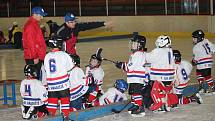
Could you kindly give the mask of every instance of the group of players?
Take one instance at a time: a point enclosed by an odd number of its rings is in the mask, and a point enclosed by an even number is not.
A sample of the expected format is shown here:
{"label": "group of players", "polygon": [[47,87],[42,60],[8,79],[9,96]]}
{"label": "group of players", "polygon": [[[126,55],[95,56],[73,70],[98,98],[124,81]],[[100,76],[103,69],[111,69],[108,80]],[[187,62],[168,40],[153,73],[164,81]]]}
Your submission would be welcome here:
{"label": "group of players", "polygon": [[193,50],[193,57],[192,64],[186,60],[182,60],[181,54],[179,50],[173,50],[171,47],[171,40],[169,36],[163,35],[159,36],[155,42],[156,48],[150,52],[146,52],[146,37],[136,34],[135,32],[131,41],[131,54],[128,62],[121,62],[117,61],[115,64],[116,67],[123,70],[127,73],[127,81],[120,79],[116,80],[114,87],[108,89],[105,93],[102,89],[104,72],[101,66],[102,60],[101,56],[94,54],[90,57],[89,64],[86,68],[86,74],[80,67],[80,59],[78,55],[70,55],[61,50],[63,45],[62,39],[57,39],[49,40],[49,46],[52,48],[50,52],[46,54],[42,69],[44,72],[42,82],[38,80],[38,76],[34,65],[26,65],[24,71],[26,78],[22,81],[20,89],[21,95],[23,98],[22,110],[23,118],[30,119],[37,117],[43,117],[48,114],[54,117],[59,103],[60,105],[60,109],[65,120],[69,120],[69,113],[76,110],[85,109],[94,106],[98,106],[113,103],[128,99],[124,93],[127,89],[131,99],[132,107],[127,110],[133,117],[141,117],[145,115],[145,111],[144,107],[148,108],[153,111],[157,111],[161,110],[170,111],[170,109],[178,104],[186,104],[196,100],[200,104],[202,103],[202,99],[197,92],[188,97],[182,95],[183,90],[188,86],[189,76],[192,70],[192,65],[196,66],[197,79],[201,88],[207,90],[206,86],[201,86],[207,83],[213,90],[214,84],[211,74],[212,62],[213,62],[212,55],[215,51],[215,45],[204,38],[204,32],[201,30],[197,30],[192,33],[194,47]]}

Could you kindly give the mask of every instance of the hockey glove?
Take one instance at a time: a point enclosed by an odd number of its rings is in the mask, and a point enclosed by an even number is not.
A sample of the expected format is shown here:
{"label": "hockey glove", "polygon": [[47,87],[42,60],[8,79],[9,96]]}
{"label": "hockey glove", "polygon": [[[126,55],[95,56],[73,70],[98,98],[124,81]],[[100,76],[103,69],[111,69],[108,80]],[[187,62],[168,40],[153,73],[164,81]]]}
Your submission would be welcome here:
{"label": "hockey glove", "polygon": [[118,60],[115,64],[116,67],[120,69],[122,69],[123,63],[124,62],[118,62]]}
{"label": "hockey glove", "polygon": [[197,65],[197,61],[195,61],[194,58],[191,62],[193,66],[196,66]]}

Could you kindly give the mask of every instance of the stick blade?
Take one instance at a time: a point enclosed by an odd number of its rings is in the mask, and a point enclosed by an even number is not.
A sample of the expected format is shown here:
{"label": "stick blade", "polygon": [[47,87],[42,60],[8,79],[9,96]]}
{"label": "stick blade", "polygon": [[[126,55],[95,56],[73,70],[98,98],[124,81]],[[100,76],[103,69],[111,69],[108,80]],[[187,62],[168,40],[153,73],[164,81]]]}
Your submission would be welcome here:
{"label": "stick blade", "polygon": [[96,52],[96,57],[98,58],[102,58],[101,54],[103,49],[102,48],[98,48]]}

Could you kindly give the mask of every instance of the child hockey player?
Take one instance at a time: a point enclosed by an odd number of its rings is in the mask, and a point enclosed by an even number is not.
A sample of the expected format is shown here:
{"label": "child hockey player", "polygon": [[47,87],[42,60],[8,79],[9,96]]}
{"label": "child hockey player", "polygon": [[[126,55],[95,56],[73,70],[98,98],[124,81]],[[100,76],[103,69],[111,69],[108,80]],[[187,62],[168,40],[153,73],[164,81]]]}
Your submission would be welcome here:
{"label": "child hockey player", "polygon": [[200,87],[200,89],[204,88],[205,89],[203,89],[206,93],[207,88],[204,87],[208,87],[206,86],[202,86],[205,84],[203,83],[207,83],[212,89],[213,90],[215,90],[214,86],[214,82],[212,76],[211,77],[211,72],[213,61],[212,55],[215,51],[215,45],[212,44],[209,40],[204,38],[205,33],[201,30],[197,30],[192,33],[194,47],[193,48],[193,57],[192,64],[196,66],[196,71],[197,79],[199,83]]}
{"label": "child hockey player", "polygon": [[95,84],[91,84],[91,86],[95,86],[96,87],[95,91],[91,92],[89,95],[88,99],[88,103],[89,103],[95,100],[96,98],[97,97],[98,97],[103,94],[102,86],[103,84],[104,72],[101,66],[102,60],[102,58],[101,57],[97,57],[96,54],[93,54],[93,56],[92,54],[89,62],[89,66],[86,67],[86,77],[88,78],[92,78],[94,82],[93,83]]}
{"label": "child hockey player", "polygon": [[69,97],[70,99],[69,85],[70,87],[69,78],[69,72],[74,66],[73,60],[71,58],[68,54],[60,50],[62,46],[62,40],[58,39],[59,40],[53,39],[55,40],[49,40],[50,47],[52,48],[51,52],[48,53],[45,57],[44,64],[46,72],[47,77],[48,95],[48,104],[47,109],[48,107],[49,113],[54,117],[57,109],[58,101],[59,99],[61,102],[61,111],[62,111],[64,116],[64,120],[69,120],[68,115],[69,117],[69,106],[70,102]]}
{"label": "child hockey player", "polygon": [[188,83],[190,79],[189,76],[192,70],[192,66],[188,61],[182,60],[181,59],[181,55],[180,51],[176,50],[173,50],[174,58],[176,66],[176,72],[174,92],[178,97],[179,101],[179,104],[187,104],[191,102],[195,102],[194,101],[200,104],[204,102],[203,101],[200,95],[198,94],[200,93],[196,93],[190,97],[183,97],[182,94],[183,90],[188,86]]}
{"label": "child hockey player", "polygon": [[80,57],[77,55],[70,55],[71,59],[72,58],[75,65],[73,68],[70,72],[69,81],[70,79],[70,107],[71,111],[79,110],[81,109],[85,109],[84,101],[85,101],[84,99],[87,94],[93,91],[91,87],[87,86],[94,82],[92,77],[86,77],[83,71],[80,67]]}
{"label": "child hockey player", "polygon": [[113,103],[120,102],[124,100],[127,100],[127,98],[125,94],[123,93],[128,89],[128,85],[126,81],[122,79],[118,79],[118,81],[117,79],[114,85],[114,87],[109,88],[100,98],[95,101],[94,100],[93,106],[98,106],[105,105]]}
{"label": "child hockey player", "polygon": [[138,35],[138,33],[134,33],[133,36],[133,38],[131,40],[131,49],[132,53],[130,56],[128,63],[122,62],[117,62],[116,65],[117,68],[122,69],[127,72],[127,81],[129,85],[129,95],[131,95],[131,98],[133,105],[129,110],[129,114],[130,112],[132,116],[137,117],[141,117],[145,115],[145,111],[143,105],[142,89],[143,89],[145,82],[146,79],[145,74],[145,68],[143,67],[146,62],[145,58],[145,54],[144,49],[145,51],[146,38],[143,36]]}
{"label": "child hockey player", "polygon": [[[151,110],[158,110],[163,104],[162,98],[164,98],[168,95],[169,97],[171,94],[172,87],[172,83],[174,80],[174,76],[175,72],[174,65],[174,61],[172,49],[170,46],[171,46],[171,42],[170,37],[165,35],[162,35],[158,37],[155,43],[155,44],[157,48],[156,48],[149,53],[147,53],[146,58],[147,63],[151,63],[150,74],[150,80],[154,81],[153,82],[153,85],[151,93],[151,96],[154,102],[155,103],[151,106]],[[167,105],[170,107],[170,104]],[[175,97],[177,97],[176,94]],[[168,104],[168,99],[167,102]]]}
{"label": "child hockey player", "polygon": [[22,115],[23,119],[27,119],[29,120],[34,118],[34,119],[38,117],[41,118],[48,114],[48,111],[46,107],[47,99],[47,93],[48,93],[46,89],[42,84],[41,81],[37,80],[37,72],[35,66],[36,65],[25,65],[24,69],[24,73],[26,77],[26,79],[22,80],[20,88],[21,98],[22,96],[22,103],[21,107],[22,111]]}

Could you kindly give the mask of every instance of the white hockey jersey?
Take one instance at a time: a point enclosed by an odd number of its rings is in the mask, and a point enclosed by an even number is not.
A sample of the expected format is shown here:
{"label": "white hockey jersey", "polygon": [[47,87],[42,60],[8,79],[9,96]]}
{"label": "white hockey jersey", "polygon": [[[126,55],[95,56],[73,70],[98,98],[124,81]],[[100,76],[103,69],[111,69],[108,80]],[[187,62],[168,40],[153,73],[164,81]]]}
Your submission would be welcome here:
{"label": "white hockey jersey", "polygon": [[174,61],[172,48],[155,48],[155,49],[151,51],[152,52],[146,54],[146,59],[147,63],[151,63],[150,74],[150,78],[151,80],[166,81],[173,81],[174,79],[175,70],[174,67],[175,62]]}
{"label": "white hockey jersey", "polygon": [[128,63],[126,63],[125,71],[127,72],[127,82],[130,83],[137,83],[144,84],[146,79],[145,69],[144,64],[146,63],[145,54],[146,56],[145,52],[141,51],[136,51],[136,52],[131,54],[129,59]]}
{"label": "white hockey jersey", "polygon": [[98,85],[102,85],[103,84],[104,72],[101,66],[91,69],[88,65],[88,67],[86,67],[86,76],[88,76],[92,74],[92,75],[94,78],[95,83]]}
{"label": "white hockey jersey", "polygon": [[25,106],[40,106],[44,104],[44,102],[47,102],[47,95],[48,93],[46,89],[42,84],[42,82],[36,79],[25,79],[21,81],[20,91],[22,99],[22,104]]}
{"label": "white hockey jersey", "polygon": [[66,53],[62,51],[56,51],[52,52],[49,52],[45,57],[44,64],[46,72],[47,78],[48,91],[59,91],[67,89],[70,87],[69,79],[69,75],[68,73],[74,66],[74,64],[70,56]]}
{"label": "white hockey jersey", "polygon": [[88,86],[88,82],[89,84],[88,80],[85,75],[82,69],[76,66],[70,71],[69,82],[70,80],[70,101],[72,101],[84,95],[87,91],[89,87]]}
{"label": "white hockey jersey", "polygon": [[99,104],[101,105],[105,105],[118,102],[125,100],[127,100],[126,94],[122,93],[118,90],[116,88],[112,87],[113,88],[110,88],[107,90],[108,91],[104,93],[99,99]]}
{"label": "white hockey jersey", "polygon": [[197,65],[197,69],[201,69],[212,68],[213,61],[212,54],[213,53],[215,52],[215,45],[211,43],[208,39],[204,39],[204,40],[200,42],[195,45],[194,44],[193,51],[193,59],[196,63]]}
{"label": "white hockey jersey", "polygon": [[187,87],[188,83],[190,79],[189,76],[192,70],[192,66],[190,62],[183,60],[182,60],[180,64],[176,64],[176,70],[175,81],[177,84],[176,88],[175,86],[174,89],[174,93],[177,94],[181,94],[184,88]]}

